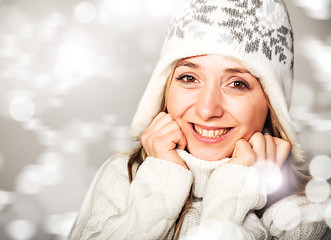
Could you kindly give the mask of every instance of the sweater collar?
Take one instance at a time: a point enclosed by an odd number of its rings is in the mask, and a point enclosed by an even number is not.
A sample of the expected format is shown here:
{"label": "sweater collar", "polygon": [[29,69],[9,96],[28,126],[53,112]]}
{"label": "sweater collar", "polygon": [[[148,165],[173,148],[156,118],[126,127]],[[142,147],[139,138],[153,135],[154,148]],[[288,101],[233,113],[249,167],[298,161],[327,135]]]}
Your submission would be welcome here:
{"label": "sweater collar", "polygon": [[194,156],[186,151],[177,149],[177,151],[180,157],[187,165],[193,176],[193,181],[192,192],[194,197],[201,198],[204,196],[205,189],[210,176],[213,171],[220,166],[226,163],[230,160],[230,158],[226,158],[221,160],[215,161],[209,161],[200,159]]}

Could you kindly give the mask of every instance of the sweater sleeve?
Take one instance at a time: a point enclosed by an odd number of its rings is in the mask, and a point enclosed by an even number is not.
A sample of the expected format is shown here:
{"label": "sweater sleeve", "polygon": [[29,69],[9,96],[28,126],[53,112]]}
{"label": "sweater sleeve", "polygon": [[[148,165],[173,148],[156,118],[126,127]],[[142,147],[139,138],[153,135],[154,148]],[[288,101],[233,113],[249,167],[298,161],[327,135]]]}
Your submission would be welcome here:
{"label": "sweater sleeve", "polygon": [[105,164],[99,171],[88,193],[80,213],[73,228],[70,238],[79,240],[90,239],[159,239],[165,237],[177,218],[186,200],[192,184],[192,175],[188,170],[172,162],[148,157],[140,166],[132,183],[130,184],[127,173],[126,165],[127,159],[116,159]]}
{"label": "sweater sleeve", "polygon": [[297,239],[306,240],[315,239],[313,240],[323,239],[327,233],[328,228],[324,218],[327,207],[328,202],[315,203],[317,202],[311,202],[304,196],[292,195],[277,202],[267,209],[262,218],[264,224],[268,229],[273,239]]}
{"label": "sweater sleeve", "polygon": [[268,239],[268,233],[259,218],[254,214],[253,210],[262,208],[266,202],[265,187],[261,178],[261,175],[258,170],[252,167],[248,167],[234,164],[225,164],[216,169],[210,176],[203,201],[201,221],[200,226],[207,226],[212,229],[213,235],[220,236],[225,239]]}

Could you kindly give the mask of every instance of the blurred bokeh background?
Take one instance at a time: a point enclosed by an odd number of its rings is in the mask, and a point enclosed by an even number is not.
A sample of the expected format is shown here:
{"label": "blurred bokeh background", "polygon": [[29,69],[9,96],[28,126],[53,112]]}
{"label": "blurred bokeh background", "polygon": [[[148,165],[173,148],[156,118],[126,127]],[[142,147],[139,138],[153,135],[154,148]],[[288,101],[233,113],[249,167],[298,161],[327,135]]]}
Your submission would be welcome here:
{"label": "blurred bokeh background", "polygon": [[[158,57],[170,15],[180,0],[0,0],[0,240],[51,239],[66,239],[94,174],[104,161],[116,152],[128,149],[135,145],[130,139],[129,131],[132,117]],[[291,113],[302,144],[309,159],[330,159],[331,153],[331,0],[287,0],[295,36],[295,82]]]}

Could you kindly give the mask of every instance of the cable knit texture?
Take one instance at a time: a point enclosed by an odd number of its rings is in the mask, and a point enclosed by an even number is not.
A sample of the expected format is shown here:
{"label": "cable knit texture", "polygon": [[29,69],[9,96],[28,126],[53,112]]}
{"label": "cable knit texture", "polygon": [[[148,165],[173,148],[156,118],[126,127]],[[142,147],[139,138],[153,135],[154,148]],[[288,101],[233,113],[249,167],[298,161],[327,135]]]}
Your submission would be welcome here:
{"label": "cable knit texture", "polygon": [[89,190],[69,239],[81,240],[92,239],[172,239],[177,218],[186,201],[192,185],[193,201],[192,207],[185,216],[183,225],[180,234],[180,239],[206,239],[206,237],[221,239],[321,239],[327,229],[323,219],[327,203],[311,203],[305,197],[291,196],[276,203],[269,208],[260,220],[255,214],[253,210],[264,206],[266,199],[261,181],[261,175],[256,168],[226,163],[229,159],[215,162],[210,162],[198,159],[183,150],[178,150],[180,157],[186,162],[190,169],[190,171],[177,164],[166,160],[148,157],[139,168],[132,183],[129,182],[127,171],[127,156],[121,156],[108,160],[98,172]]}

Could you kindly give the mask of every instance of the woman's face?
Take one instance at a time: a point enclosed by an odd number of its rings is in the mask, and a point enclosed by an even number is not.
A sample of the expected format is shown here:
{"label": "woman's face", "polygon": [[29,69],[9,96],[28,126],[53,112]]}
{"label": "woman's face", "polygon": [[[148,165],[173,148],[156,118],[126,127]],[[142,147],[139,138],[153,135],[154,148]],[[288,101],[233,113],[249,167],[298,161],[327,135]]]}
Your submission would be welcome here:
{"label": "woman's face", "polygon": [[198,158],[211,161],[231,157],[236,143],[241,138],[248,140],[256,131],[262,131],[268,111],[267,101],[258,80],[245,69],[240,63],[218,55],[204,55],[181,60],[176,67],[169,88],[167,102],[167,108],[168,112],[177,122],[187,140],[187,148],[189,152]]}

